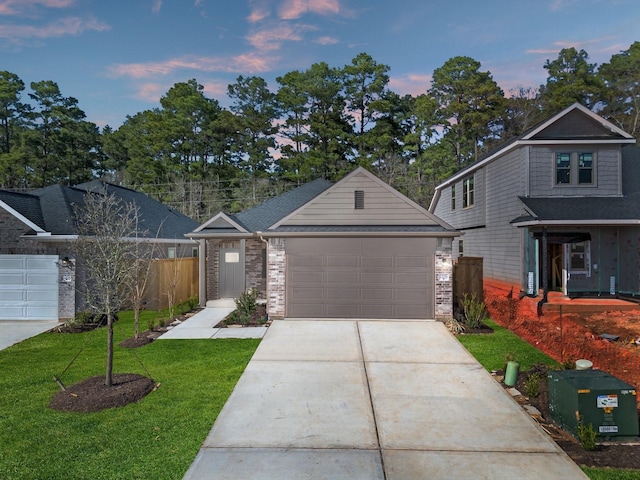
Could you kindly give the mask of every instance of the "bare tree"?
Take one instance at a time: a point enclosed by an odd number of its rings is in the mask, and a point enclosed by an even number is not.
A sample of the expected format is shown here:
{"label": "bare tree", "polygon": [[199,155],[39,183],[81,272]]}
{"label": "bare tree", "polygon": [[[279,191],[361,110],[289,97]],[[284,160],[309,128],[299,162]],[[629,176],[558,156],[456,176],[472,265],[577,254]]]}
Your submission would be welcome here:
{"label": "bare tree", "polygon": [[135,262],[137,242],[133,241],[138,235],[139,208],[133,203],[126,203],[112,194],[88,193],[83,204],[74,206],[79,235],[76,244],[76,251],[85,266],[87,278],[86,287],[86,301],[94,313],[105,316],[107,320],[107,351],[105,385],[113,386],[113,324],[116,314],[131,297],[132,280],[139,272]]}

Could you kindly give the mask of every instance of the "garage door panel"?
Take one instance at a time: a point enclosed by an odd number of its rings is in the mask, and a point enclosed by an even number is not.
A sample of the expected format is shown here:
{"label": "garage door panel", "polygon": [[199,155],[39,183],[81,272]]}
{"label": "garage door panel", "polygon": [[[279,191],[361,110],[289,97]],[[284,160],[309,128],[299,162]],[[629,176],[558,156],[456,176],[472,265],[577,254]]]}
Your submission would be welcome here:
{"label": "garage door panel", "polygon": [[361,318],[394,318],[395,316],[394,307],[388,303],[383,305],[362,305],[360,315]]}
{"label": "garage door panel", "polygon": [[322,256],[300,255],[290,257],[290,262],[291,266],[298,267],[322,267],[324,263],[324,257]]}
{"label": "garage door panel", "polygon": [[29,302],[45,302],[50,303],[56,301],[58,297],[57,292],[49,290],[48,291],[44,290],[36,291],[32,290],[26,292],[26,300]]}
{"label": "garage door panel", "polygon": [[393,289],[387,288],[366,288],[362,289],[361,298],[364,300],[381,302],[391,300],[394,298],[394,293]]}
{"label": "garage door panel", "polygon": [[342,256],[338,256],[328,255],[326,258],[326,266],[331,267],[341,267],[345,268],[352,267],[359,267],[359,257],[340,255]]}
{"label": "garage door panel", "polygon": [[305,284],[317,284],[321,285],[324,280],[324,275],[322,271],[296,270],[292,272],[292,280],[296,285]]}
{"label": "garage door panel", "polygon": [[359,277],[357,272],[342,271],[327,271],[326,274],[326,282],[329,284],[334,284],[338,283],[350,285],[354,284],[359,282]]}
{"label": "garage door panel", "polygon": [[21,273],[16,273],[4,272],[0,271],[2,274],[0,277],[0,285],[12,286],[17,285],[21,285],[25,283],[25,275]]}
{"label": "garage door panel", "polygon": [[345,300],[349,300],[351,301],[360,299],[359,289],[355,288],[326,288],[325,291],[325,300],[329,302],[336,301]]}
{"label": "garage door panel", "polygon": [[3,256],[0,260],[0,270],[13,269],[20,270],[24,268],[24,258],[20,256]]}
{"label": "garage door panel", "polygon": [[[290,238],[286,240],[287,270],[286,315],[300,317],[406,318],[434,318],[434,277],[435,239],[421,238],[400,239],[396,238],[318,238],[314,239]],[[311,250],[315,255],[306,255]]]}
{"label": "garage door panel", "polygon": [[360,317],[358,305],[350,304],[326,304],[326,316],[332,318],[356,318]]}
{"label": "garage door panel", "polygon": [[54,285],[58,283],[57,278],[49,274],[37,273],[39,274],[27,274],[26,281],[27,285],[31,285],[35,286],[42,285]]}
{"label": "garage door panel", "polygon": [[322,300],[324,295],[324,289],[321,287],[297,287],[292,290],[292,294],[301,301],[308,299],[315,301]]}
{"label": "garage door panel", "polygon": [[16,302],[23,301],[25,297],[25,293],[21,290],[0,290],[0,302]]}
{"label": "garage door panel", "polygon": [[382,268],[390,268],[394,266],[394,258],[391,256],[381,256],[377,257],[369,256],[362,256],[362,266],[365,268],[369,267]]}

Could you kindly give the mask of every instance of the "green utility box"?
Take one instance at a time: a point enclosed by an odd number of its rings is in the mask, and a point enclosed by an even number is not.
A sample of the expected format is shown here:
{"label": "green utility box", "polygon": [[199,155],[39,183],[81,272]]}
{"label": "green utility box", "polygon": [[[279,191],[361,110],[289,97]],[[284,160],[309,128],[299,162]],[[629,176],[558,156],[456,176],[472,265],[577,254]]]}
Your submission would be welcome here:
{"label": "green utility box", "polygon": [[634,387],[605,372],[597,370],[561,370],[548,372],[549,388],[549,405],[551,419],[561,427],[577,437],[580,417],[585,425],[591,424],[599,437],[603,438],[615,437],[619,440],[623,440],[638,436],[639,432],[636,396],[636,391]]}

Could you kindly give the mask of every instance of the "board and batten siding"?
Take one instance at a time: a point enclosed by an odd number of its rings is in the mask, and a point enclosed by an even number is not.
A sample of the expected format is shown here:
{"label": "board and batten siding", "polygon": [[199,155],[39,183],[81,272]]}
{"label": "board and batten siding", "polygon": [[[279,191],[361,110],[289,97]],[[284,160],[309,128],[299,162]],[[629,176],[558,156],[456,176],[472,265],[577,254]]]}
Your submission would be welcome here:
{"label": "board and batten siding", "polygon": [[[535,197],[605,196],[621,196],[621,154],[619,148],[597,147],[593,145],[577,145],[536,146],[531,148],[529,173],[530,177],[530,196]],[[555,156],[556,152],[575,153],[590,152],[594,154],[594,161],[595,165],[593,185],[555,185]]]}
{"label": "board and batten siding", "polygon": [[451,187],[449,186],[442,191],[433,213],[464,233],[459,240],[454,242],[453,254],[456,259],[458,255],[458,241],[463,242],[465,256],[474,256],[483,257],[484,277],[520,284],[522,278],[523,252],[522,239],[523,233],[510,223],[515,218],[522,214],[522,205],[518,198],[526,193],[526,149],[518,149],[508,153],[479,169],[475,173],[475,203],[473,207],[462,209],[462,179],[456,185],[456,209],[451,211]]}
{"label": "board and batten siding", "polygon": [[[331,190],[308,203],[305,207],[284,221],[282,225],[310,226],[327,225],[438,225],[433,219],[384,186],[363,175],[356,175],[348,181],[338,184]],[[354,209],[354,191],[364,191],[364,209]]]}

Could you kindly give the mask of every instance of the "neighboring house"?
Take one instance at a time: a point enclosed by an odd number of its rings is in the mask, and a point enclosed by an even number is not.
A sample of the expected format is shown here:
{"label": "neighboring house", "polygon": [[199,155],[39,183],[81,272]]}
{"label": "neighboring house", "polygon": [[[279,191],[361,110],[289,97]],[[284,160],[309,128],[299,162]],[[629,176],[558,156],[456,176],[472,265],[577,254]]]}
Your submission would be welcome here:
{"label": "neighboring house", "polygon": [[206,256],[201,253],[201,301],[236,297],[254,287],[266,301],[270,318],[449,318],[452,314],[451,242],[458,233],[453,228],[364,169],[359,168],[335,184],[319,179],[271,199],[256,207],[234,215],[219,213],[187,236],[200,241]]}
{"label": "neighboring house", "polygon": [[156,244],[159,257],[197,256],[197,244],[183,236],[198,225],[195,221],[156,201],[141,193],[113,185],[100,182],[90,182],[73,187],[54,185],[28,193],[22,193],[0,190],[0,320],[63,320],[74,317],[77,311],[85,308],[82,289],[85,277],[81,262],[74,257],[74,242],[78,236],[74,218],[74,205],[81,206],[88,192],[113,194],[127,203],[134,202],[139,208],[141,220],[141,230],[145,230],[145,236],[136,240]]}
{"label": "neighboring house", "polygon": [[484,278],[508,282],[523,294],[537,296],[541,288],[545,301],[548,290],[562,291],[567,296],[616,295],[640,295],[640,155],[634,138],[581,105],[574,104],[451,177],[436,188],[429,210],[465,234],[453,244],[453,256],[483,257]]}

